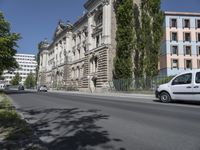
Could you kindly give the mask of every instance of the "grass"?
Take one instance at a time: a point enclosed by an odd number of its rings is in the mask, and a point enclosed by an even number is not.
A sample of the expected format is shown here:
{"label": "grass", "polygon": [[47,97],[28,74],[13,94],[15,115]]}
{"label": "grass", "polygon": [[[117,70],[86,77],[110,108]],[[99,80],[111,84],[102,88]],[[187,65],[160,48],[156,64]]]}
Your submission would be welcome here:
{"label": "grass", "polygon": [[34,150],[38,150],[42,149],[40,145],[38,140],[37,139],[34,135],[33,131],[30,126],[26,123],[26,121],[21,118],[21,117],[14,108],[10,100],[7,96],[2,93],[0,93],[0,149],[10,149],[14,150],[21,149]]}

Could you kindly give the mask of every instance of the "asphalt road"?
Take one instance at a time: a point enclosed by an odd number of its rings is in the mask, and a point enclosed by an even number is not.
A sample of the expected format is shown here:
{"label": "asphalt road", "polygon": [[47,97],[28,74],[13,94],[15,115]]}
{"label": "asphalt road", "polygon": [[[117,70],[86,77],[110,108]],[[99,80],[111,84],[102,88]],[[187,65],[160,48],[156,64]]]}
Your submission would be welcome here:
{"label": "asphalt road", "polygon": [[9,95],[13,100],[15,105],[34,129],[36,134],[42,141],[48,145],[48,149],[53,150],[200,150],[200,107],[199,103],[193,103],[183,104],[181,103],[163,104],[157,101],[134,98],[106,97],[81,95],[42,93],[14,93]]}

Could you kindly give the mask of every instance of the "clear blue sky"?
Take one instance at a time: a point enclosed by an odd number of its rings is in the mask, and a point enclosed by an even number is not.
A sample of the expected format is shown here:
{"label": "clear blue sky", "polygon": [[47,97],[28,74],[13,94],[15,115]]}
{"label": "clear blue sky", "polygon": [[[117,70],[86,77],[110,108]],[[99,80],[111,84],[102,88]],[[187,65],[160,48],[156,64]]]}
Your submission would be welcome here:
{"label": "clear blue sky", "polygon": [[[0,0],[0,11],[4,11],[3,12],[7,20],[11,23],[12,31],[16,32],[21,33],[22,39],[18,43],[19,47],[18,52],[21,53],[30,53],[37,54],[37,44],[46,37],[50,40],[52,39],[53,33],[58,22],[60,18],[64,21],[70,20],[72,23],[78,19],[82,15],[84,10],[83,5],[86,0]],[[162,9],[170,11],[181,11],[200,12],[200,0],[162,0]]]}

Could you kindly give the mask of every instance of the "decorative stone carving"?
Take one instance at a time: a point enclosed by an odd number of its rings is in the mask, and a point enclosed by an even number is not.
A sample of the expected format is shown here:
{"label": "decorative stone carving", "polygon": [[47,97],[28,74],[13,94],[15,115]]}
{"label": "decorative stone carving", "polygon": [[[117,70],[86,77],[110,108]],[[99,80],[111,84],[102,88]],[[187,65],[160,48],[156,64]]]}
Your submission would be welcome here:
{"label": "decorative stone carving", "polygon": [[103,7],[105,5],[109,5],[110,4],[110,0],[102,0]]}

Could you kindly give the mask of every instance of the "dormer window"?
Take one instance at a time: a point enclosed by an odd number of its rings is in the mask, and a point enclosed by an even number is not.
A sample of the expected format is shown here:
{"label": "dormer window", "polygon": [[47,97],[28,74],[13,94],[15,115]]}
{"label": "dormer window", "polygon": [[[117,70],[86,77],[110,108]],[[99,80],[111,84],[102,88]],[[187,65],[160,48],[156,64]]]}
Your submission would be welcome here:
{"label": "dormer window", "polygon": [[98,26],[102,25],[103,19],[103,13],[102,9],[100,10],[98,10],[94,18],[95,24],[97,26]]}

